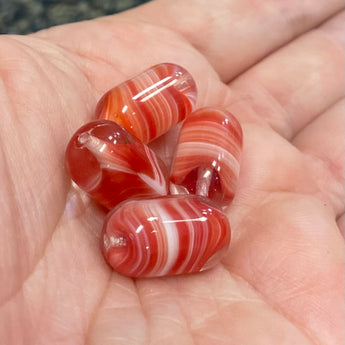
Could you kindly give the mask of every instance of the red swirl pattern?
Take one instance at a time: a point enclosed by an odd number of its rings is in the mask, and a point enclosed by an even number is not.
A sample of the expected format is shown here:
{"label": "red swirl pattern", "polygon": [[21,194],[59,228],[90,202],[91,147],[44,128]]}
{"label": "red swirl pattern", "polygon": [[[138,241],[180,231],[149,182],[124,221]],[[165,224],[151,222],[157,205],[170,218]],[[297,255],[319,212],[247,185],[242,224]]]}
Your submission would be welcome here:
{"label": "red swirl pattern", "polygon": [[132,277],[154,277],[198,272],[210,268],[218,262],[220,257],[227,249],[230,242],[230,224],[225,214],[213,206],[206,199],[190,195],[192,196],[168,196],[160,198],[143,200],[133,200],[123,203],[109,213],[103,226],[102,245],[104,256],[113,269],[122,274]]}
{"label": "red swirl pattern", "polygon": [[163,63],[152,67],[135,77],[115,87],[107,92],[100,100],[96,109],[96,114],[99,118],[111,120],[121,125],[143,142],[147,143],[165,133],[174,126],[185,118],[192,110],[196,101],[196,85],[191,75],[184,69],[177,65],[169,63]]}
{"label": "red swirl pattern", "polygon": [[239,165],[242,148],[242,130],[240,125],[236,118],[229,112],[213,108],[202,108],[189,115],[182,126],[179,140],[172,166],[170,179],[173,184],[180,185],[189,193],[201,195],[207,197],[220,204],[226,205],[233,199],[239,174]]}
{"label": "red swirl pattern", "polygon": [[149,197],[167,195],[167,172],[165,167],[155,155],[152,150],[132,136],[121,126],[111,121],[99,120],[90,123],[80,128],[73,136],[66,149],[66,166],[74,182],[94,199],[110,210],[119,203],[133,197]]}

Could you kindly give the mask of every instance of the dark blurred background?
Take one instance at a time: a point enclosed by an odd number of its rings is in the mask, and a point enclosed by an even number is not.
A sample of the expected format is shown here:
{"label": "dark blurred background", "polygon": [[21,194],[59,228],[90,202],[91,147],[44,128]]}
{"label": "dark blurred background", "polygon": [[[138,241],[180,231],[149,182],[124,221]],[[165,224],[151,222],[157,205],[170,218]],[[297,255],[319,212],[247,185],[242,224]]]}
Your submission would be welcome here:
{"label": "dark blurred background", "polygon": [[0,34],[25,34],[37,31],[41,29],[60,24],[89,19],[109,14],[117,13],[139,5],[149,1],[150,0],[59,0],[0,0]]}

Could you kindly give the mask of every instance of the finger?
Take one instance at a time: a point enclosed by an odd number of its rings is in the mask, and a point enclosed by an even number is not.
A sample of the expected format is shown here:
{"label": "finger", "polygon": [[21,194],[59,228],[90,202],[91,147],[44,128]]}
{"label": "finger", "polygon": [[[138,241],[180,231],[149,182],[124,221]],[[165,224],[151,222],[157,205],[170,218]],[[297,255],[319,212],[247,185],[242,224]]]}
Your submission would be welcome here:
{"label": "finger", "polygon": [[345,189],[343,183],[344,179],[345,159],[344,155],[345,149],[345,144],[343,139],[345,126],[344,111],[345,103],[343,99],[331,108],[306,127],[293,139],[293,143],[299,150],[305,154],[314,172],[313,176],[319,185],[319,189],[324,197],[333,207],[337,216],[341,215],[344,211],[344,205]]}
{"label": "finger", "polygon": [[268,124],[279,133],[287,138],[291,138],[307,124],[344,96],[344,49],[341,45],[342,37],[335,27],[344,25],[341,17],[337,16],[329,21],[326,26],[305,34],[266,58],[262,61],[239,77],[230,86],[237,94],[237,99],[229,106],[229,110],[242,116],[243,121],[252,121]]}
{"label": "finger", "polygon": [[[228,109],[241,116],[244,121],[251,121],[268,124],[279,133],[287,138],[291,138],[308,123],[331,106],[343,96],[344,92],[344,49],[340,44],[341,40],[337,30],[325,30],[321,28],[302,36],[271,55],[235,80],[230,86],[237,96]],[[330,23],[337,24],[342,18],[338,17],[331,19]]]}
{"label": "finger", "polygon": [[125,13],[120,17],[140,21],[144,20],[152,24],[167,27],[182,34],[188,40],[201,52],[206,56],[224,81],[228,81],[271,52],[300,34],[318,25],[327,18],[343,8],[343,2],[338,0],[326,1],[300,1],[296,0],[290,1],[232,1],[222,0],[212,4],[201,0],[186,1],[182,0],[168,0],[154,2]]}

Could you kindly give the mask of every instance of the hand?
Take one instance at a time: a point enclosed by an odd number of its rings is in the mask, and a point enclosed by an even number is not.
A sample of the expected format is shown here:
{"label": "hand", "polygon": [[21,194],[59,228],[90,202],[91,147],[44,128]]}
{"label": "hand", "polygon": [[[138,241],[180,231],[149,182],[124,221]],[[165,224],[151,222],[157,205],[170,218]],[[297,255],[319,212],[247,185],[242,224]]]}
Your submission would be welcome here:
{"label": "hand", "polygon": [[[0,338],[3,345],[72,344],[177,344],[182,345],[201,344],[342,344],[344,340],[343,325],[344,257],[341,230],[344,219],[344,140],[343,96],[344,60],[342,1],[218,1],[211,4],[201,0],[163,0],[118,15],[54,28],[28,36],[1,36],[0,41],[0,89],[1,114],[0,141],[1,212],[0,273]],[[221,106],[234,113],[244,127],[244,148],[238,192],[228,212],[232,226],[233,238],[229,253],[219,267],[200,274],[157,279],[131,280],[111,271],[104,261],[99,249],[99,239],[104,213],[85,197],[72,189],[64,168],[64,151],[69,138],[79,126],[92,119],[96,102],[105,91],[150,66],[161,62],[174,62],[187,68],[196,79],[199,91],[199,106]]]}

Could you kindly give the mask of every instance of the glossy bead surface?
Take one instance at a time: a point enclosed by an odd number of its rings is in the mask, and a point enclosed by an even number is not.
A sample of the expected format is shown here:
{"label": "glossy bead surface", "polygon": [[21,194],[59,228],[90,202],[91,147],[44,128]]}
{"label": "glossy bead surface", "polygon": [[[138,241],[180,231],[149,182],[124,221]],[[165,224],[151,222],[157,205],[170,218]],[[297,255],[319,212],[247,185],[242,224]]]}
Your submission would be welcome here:
{"label": "glossy bead surface", "polygon": [[217,264],[227,250],[231,235],[230,224],[225,214],[210,204],[207,199],[191,195],[189,196],[168,196],[154,199],[138,200],[131,200],[123,203],[110,212],[104,223],[101,244],[106,261],[116,271],[124,275],[132,277],[154,277],[199,272],[210,268]]}
{"label": "glossy bead surface", "polygon": [[132,197],[149,197],[167,195],[167,172],[165,166],[156,157],[152,150],[131,135],[122,127],[114,122],[103,120],[99,120],[87,124],[79,129],[72,137],[66,149],[66,166],[74,182],[102,205],[110,209],[122,201]]}
{"label": "glossy bead surface", "polygon": [[179,140],[172,165],[170,179],[171,183],[171,191],[173,194],[186,193],[196,194],[209,198],[221,206],[226,206],[230,203],[234,196],[239,173],[239,162],[242,149],[242,130],[240,125],[236,118],[229,112],[214,108],[202,108],[189,115],[183,124],[180,134]]}
{"label": "glossy bead surface", "polygon": [[156,138],[165,133],[171,128],[181,121],[191,112],[196,100],[196,85],[190,73],[180,66],[170,63],[164,63],[154,66],[133,78],[115,87],[107,92],[99,101],[96,110],[96,114],[99,118],[111,120],[121,125],[143,142],[146,143]]}

